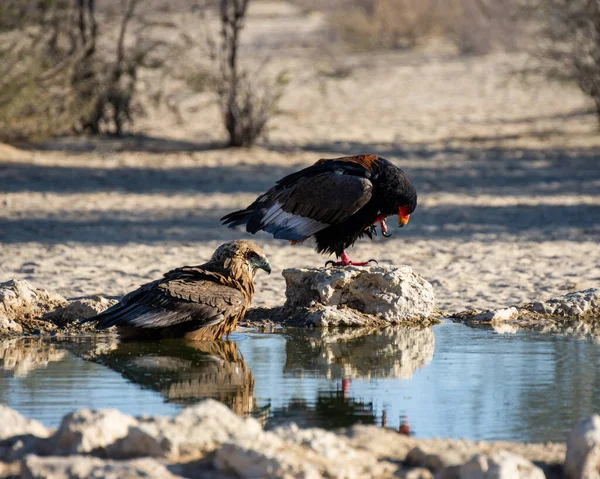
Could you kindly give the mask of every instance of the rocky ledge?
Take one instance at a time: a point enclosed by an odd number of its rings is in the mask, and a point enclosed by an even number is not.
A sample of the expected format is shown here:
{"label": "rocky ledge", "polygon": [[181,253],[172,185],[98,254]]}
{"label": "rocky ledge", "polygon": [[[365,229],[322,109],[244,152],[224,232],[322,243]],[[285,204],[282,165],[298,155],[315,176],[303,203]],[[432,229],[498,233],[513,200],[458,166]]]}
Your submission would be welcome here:
{"label": "rocky ledge", "polygon": [[592,289],[576,291],[544,301],[537,301],[521,305],[486,311],[465,311],[450,316],[456,320],[468,323],[489,324],[502,332],[515,332],[520,329],[526,329],[555,334],[564,334],[584,339],[591,339],[598,340],[600,336],[600,289]]}
{"label": "rocky ledge", "polygon": [[[444,314],[435,307],[432,286],[408,267],[370,266],[366,267],[295,269],[283,270],[287,285],[285,305],[275,308],[254,308],[249,311],[243,326],[270,326],[274,325],[335,327],[354,326],[379,327],[393,324],[416,325],[430,325],[442,317],[449,317],[461,322],[490,325],[502,332],[514,332],[521,328],[596,340],[600,339],[600,288],[578,291],[545,301],[537,301],[522,305],[487,311],[465,311],[454,314]],[[94,296],[69,301],[58,294],[34,287],[26,281],[13,280],[0,284],[0,336],[44,335],[65,336],[97,333],[94,324],[80,323],[79,319],[91,317],[115,304],[117,300]]]}
{"label": "rocky ledge", "polygon": [[77,320],[90,317],[106,309],[117,302],[114,300],[110,300],[99,296],[95,296],[69,301],[60,295],[43,289],[34,288],[29,282],[21,280],[12,280],[0,284],[0,336],[33,335],[64,335],[96,332],[93,324],[79,324]]}
{"label": "rocky ledge", "polygon": [[526,479],[599,477],[600,416],[593,416],[582,420],[571,432],[566,445],[557,443],[535,444],[475,442],[465,440],[415,439],[392,430],[373,426],[357,426],[334,432],[315,428],[301,429],[292,424],[266,431],[256,419],[237,416],[222,403],[206,400],[187,408],[174,417],[133,417],[114,410],[79,410],[65,416],[57,430],[48,429],[36,421],[27,419],[8,407],[0,405],[0,477],[71,479],[91,477],[164,478],[333,478],[478,479],[499,478]]}
{"label": "rocky ledge", "polygon": [[426,324],[435,320],[436,314],[433,286],[407,266],[374,266],[361,267],[346,267],[287,269],[282,272],[286,282],[286,301],[283,307],[250,312],[250,321],[266,318],[280,324],[298,326],[336,327],[357,326],[381,326],[391,324]]}

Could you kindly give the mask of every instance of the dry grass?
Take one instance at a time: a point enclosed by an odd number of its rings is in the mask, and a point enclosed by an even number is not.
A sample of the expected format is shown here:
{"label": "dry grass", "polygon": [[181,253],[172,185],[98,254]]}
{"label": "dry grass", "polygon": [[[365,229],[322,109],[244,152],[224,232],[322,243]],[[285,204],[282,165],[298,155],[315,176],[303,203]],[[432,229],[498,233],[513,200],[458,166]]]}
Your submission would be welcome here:
{"label": "dry grass", "polygon": [[335,37],[355,50],[404,49],[413,48],[436,37],[441,37],[453,43],[459,52],[465,54],[485,54],[499,47],[512,47],[515,42],[515,19],[518,15],[519,9],[516,0],[499,0],[495,2],[487,2],[483,0],[340,0],[320,3],[309,0],[295,0],[304,11],[321,10],[326,14],[329,26]]}
{"label": "dry grass", "polygon": [[414,0],[381,0],[377,1],[361,2],[364,4],[351,7],[350,11],[333,11],[329,13],[331,27],[342,41],[356,49],[365,50],[370,50],[379,48],[392,49],[412,48],[429,35],[433,16],[433,0],[422,1]]}
{"label": "dry grass", "polygon": [[168,45],[161,39],[151,39],[148,34],[154,29],[165,27],[165,22],[147,19],[140,11],[145,0],[126,0],[112,15],[96,13],[92,2],[77,4],[68,0],[57,0],[41,13],[34,9],[22,8],[18,0],[11,0],[10,16],[0,12],[0,55],[0,140],[7,142],[24,142],[37,141],[71,133],[114,133],[121,136],[142,110],[135,97],[139,71],[142,67],[160,68],[168,55]]}

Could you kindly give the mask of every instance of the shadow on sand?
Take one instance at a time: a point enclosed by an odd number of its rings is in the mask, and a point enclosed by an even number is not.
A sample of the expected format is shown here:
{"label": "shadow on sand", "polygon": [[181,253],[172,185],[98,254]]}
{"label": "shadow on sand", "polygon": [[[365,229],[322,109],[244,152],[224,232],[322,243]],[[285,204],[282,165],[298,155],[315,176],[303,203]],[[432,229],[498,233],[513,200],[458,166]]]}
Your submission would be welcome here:
{"label": "shadow on sand", "polygon": [[[494,235],[503,233],[520,234],[526,239],[556,239],[587,240],[600,234],[600,206],[580,204],[554,205],[552,198],[561,195],[595,195],[600,189],[600,150],[579,148],[530,150],[471,146],[462,148],[372,143],[317,143],[297,146],[269,144],[268,149],[289,153],[290,164],[276,167],[268,164],[243,164],[232,166],[160,168],[158,154],[156,166],[110,168],[37,165],[26,161],[0,163],[0,192],[79,193],[108,192],[169,195],[178,194],[199,195],[220,192],[234,195],[240,193],[259,194],[273,185],[276,180],[307,165],[294,162],[294,151],[315,151],[315,158],[340,156],[344,152],[376,152],[405,166],[422,198],[429,194],[450,193],[471,198],[478,195],[545,197],[551,205],[475,205],[470,202],[431,206],[422,202],[410,225],[397,237],[408,238],[469,238],[475,234]],[[7,243],[30,241],[53,243],[72,241],[91,243],[113,243],[169,241],[198,241],[231,239],[231,232],[220,225],[219,218],[230,210],[204,207],[200,196],[197,207],[187,209],[146,211],[104,210],[64,213],[42,217],[14,216],[0,218],[0,241]],[[201,149],[202,145],[153,138],[154,144],[165,145],[166,151],[179,151],[188,147]]]}

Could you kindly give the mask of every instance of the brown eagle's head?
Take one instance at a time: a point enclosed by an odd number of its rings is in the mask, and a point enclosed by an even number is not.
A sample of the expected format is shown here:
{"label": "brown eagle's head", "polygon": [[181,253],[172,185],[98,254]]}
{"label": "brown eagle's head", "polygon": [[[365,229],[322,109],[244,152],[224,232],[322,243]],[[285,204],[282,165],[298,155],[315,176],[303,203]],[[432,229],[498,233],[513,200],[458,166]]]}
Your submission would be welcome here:
{"label": "brown eagle's head", "polygon": [[230,271],[236,276],[243,271],[248,271],[252,278],[255,274],[257,269],[262,269],[269,274],[271,273],[271,267],[264,253],[260,247],[252,241],[246,240],[237,240],[220,245],[213,254],[210,262],[215,263],[224,269]]}

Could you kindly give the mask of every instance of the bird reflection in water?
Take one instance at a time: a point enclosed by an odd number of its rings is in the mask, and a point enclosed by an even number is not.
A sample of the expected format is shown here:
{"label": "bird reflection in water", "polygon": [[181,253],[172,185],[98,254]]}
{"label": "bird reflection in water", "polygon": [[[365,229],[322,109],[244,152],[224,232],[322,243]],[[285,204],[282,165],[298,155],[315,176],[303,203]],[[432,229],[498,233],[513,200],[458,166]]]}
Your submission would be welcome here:
{"label": "bird reflection in water", "polygon": [[167,401],[182,404],[192,404],[206,398],[213,398],[226,404],[235,412],[241,415],[255,414],[254,379],[235,343],[228,341],[205,341],[163,340],[156,342],[120,342],[113,349],[95,354],[87,359],[104,365],[118,372],[126,379],[145,388],[157,391],[165,397]]}

